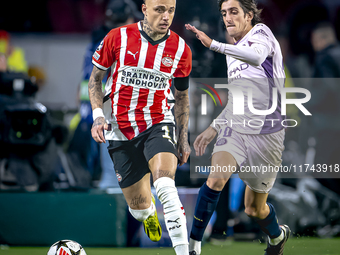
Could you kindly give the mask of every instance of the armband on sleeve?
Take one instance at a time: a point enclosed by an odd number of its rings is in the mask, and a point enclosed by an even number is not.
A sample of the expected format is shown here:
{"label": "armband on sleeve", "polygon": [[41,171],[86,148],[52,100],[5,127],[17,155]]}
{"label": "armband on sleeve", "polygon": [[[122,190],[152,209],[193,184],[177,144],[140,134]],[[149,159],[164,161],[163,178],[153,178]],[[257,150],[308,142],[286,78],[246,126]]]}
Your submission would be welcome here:
{"label": "armband on sleeve", "polygon": [[173,83],[176,89],[180,91],[184,91],[184,90],[188,89],[189,85],[189,76],[185,77],[175,78],[173,80]]}

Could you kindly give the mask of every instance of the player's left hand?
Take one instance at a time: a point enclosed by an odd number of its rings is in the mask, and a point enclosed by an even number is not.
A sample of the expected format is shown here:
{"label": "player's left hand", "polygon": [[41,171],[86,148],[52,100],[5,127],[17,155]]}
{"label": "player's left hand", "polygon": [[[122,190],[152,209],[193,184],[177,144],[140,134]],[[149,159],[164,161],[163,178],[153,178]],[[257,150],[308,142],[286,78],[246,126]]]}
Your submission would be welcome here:
{"label": "player's left hand", "polygon": [[205,152],[206,149],[208,145],[214,138],[217,134],[217,131],[213,128],[209,126],[207,129],[198,136],[197,137],[194,142],[193,145],[196,152],[196,156],[202,156]]}
{"label": "player's left hand", "polygon": [[178,141],[178,157],[180,162],[179,165],[181,166],[186,163],[190,155],[191,151],[191,149],[187,140],[188,139],[182,139],[182,141]]}
{"label": "player's left hand", "polygon": [[198,38],[205,47],[210,48],[211,42],[212,44],[212,39],[209,37],[203,32],[199,30],[193,26],[189,24],[185,24],[185,27],[186,29],[195,33],[197,38]]}

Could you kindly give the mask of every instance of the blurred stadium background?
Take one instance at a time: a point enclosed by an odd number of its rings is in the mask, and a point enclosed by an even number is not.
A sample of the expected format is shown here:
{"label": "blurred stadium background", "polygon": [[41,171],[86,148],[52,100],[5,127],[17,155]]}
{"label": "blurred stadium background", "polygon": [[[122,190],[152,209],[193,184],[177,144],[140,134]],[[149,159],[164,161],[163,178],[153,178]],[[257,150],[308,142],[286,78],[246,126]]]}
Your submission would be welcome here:
{"label": "blurred stadium background", "polygon": [[[125,22],[130,14],[135,22],[141,17],[139,11],[143,0],[116,0],[115,5],[110,7],[111,0],[38,0],[32,1],[15,0],[3,2],[0,17],[0,54],[6,54],[8,70],[20,72],[30,76],[31,80],[25,79],[25,86],[34,88],[19,94],[4,89],[12,78],[1,73],[0,100],[0,254],[46,255],[49,246],[59,239],[72,239],[83,245],[88,254],[174,254],[166,230],[160,243],[153,243],[148,240],[141,227],[128,213],[127,207],[113,174],[106,171],[111,166],[102,154],[104,150],[92,142],[89,132],[91,124],[86,95],[83,91],[87,78],[84,72],[84,60],[95,37],[103,35],[102,27],[110,18],[117,23]],[[293,237],[288,244],[284,254],[340,254],[340,175],[324,176],[319,179],[310,172],[305,175],[278,179],[269,197],[270,201],[275,205],[280,222],[286,223],[293,229]],[[317,65],[317,54],[313,49],[311,36],[314,29],[325,22],[334,28],[337,42],[340,38],[340,0],[258,0],[259,7],[263,9],[262,18],[277,36],[282,48],[289,86],[306,87],[315,96],[311,84]],[[328,106],[333,109],[324,125],[319,125],[292,109],[288,114],[299,121],[298,127],[287,129],[286,148],[283,158],[283,165],[321,162],[330,165],[339,164],[340,124],[338,100],[340,93],[339,74],[332,76],[335,87],[322,89],[330,94],[331,100],[313,104],[313,118],[323,117]],[[227,253],[234,254],[262,254],[265,247],[263,236],[242,211],[242,199],[234,200],[242,195],[242,185],[235,181],[225,188],[223,199],[206,232],[203,254]],[[191,23],[219,41],[227,42],[216,1],[178,1],[175,17],[171,28],[186,40],[193,52],[193,63],[192,78],[220,78],[226,76],[225,58],[204,48],[193,35],[185,31],[184,24]],[[204,176],[192,176],[188,164],[178,168],[176,181],[181,199],[186,211],[189,232],[198,189],[204,181]],[[200,107],[199,95],[192,89],[190,93],[193,116],[190,117],[191,140],[210,122],[194,111]],[[46,106],[46,113],[38,116],[32,108],[32,100]],[[338,66],[340,71],[340,49],[333,54],[339,59]],[[212,115],[221,110],[213,107]],[[6,111],[14,112],[9,119]],[[218,91],[224,103],[223,91]],[[158,201],[157,210],[162,210]],[[19,107],[18,101],[25,103]]]}

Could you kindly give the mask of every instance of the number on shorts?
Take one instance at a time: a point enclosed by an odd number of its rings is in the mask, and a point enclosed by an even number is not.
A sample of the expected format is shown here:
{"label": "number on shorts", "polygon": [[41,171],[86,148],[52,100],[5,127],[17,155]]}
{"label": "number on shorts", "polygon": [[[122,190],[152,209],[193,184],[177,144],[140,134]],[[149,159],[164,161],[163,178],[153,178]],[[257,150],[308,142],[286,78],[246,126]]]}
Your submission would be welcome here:
{"label": "number on shorts", "polygon": [[163,126],[162,129],[163,130],[165,131],[165,135],[164,133],[163,138],[170,139],[171,141],[171,137],[169,135],[170,132],[168,126]]}
{"label": "number on shorts", "polygon": [[[162,130],[166,131],[165,132],[165,133],[162,137],[170,140],[171,141],[172,139],[169,134],[170,134],[170,131],[168,126],[162,126]],[[175,127],[173,127],[173,140],[176,145],[177,143],[175,132]]]}

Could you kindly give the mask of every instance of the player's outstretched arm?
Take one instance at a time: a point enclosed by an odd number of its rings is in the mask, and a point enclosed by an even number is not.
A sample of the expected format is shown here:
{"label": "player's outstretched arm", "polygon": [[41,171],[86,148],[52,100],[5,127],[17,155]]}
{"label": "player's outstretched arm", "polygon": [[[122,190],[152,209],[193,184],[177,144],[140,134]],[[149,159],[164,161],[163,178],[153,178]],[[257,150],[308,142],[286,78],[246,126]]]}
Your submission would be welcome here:
{"label": "player's outstretched arm", "polygon": [[180,161],[180,165],[182,165],[187,162],[189,156],[191,152],[191,150],[188,141],[188,131],[189,109],[189,102],[188,89],[184,90],[185,91],[180,91],[176,89],[175,92],[175,100],[176,102],[174,108],[174,112],[178,130],[179,130],[178,135],[179,133],[178,142],[178,154]]}
{"label": "player's outstretched arm", "polygon": [[211,42],[212,44],[212,39],[209,37],[203,32],[199,30],[193,26],[189,24],[185,24],[186,29],[195,33],[197,38],[198,38],[205,47],[210,48]]}
{"label": "player's outstretched arm", "polygon": [[210,126],[196,138],[193,145],[196,153],[196,156],[202,156],[204,153],[208,144],[213,140],[217,133],[217,131],[213,128]]}
{"label": "player's outstretched arm", "polygon": [[105,120],[104,116],[102,112],[103,100],[102,81],[106,73],[106,71],[101,70],[94,66],[89,81],[88,87],[90,100],[92,109],[94,113],[94,115],[99,117],[95,117],[93,125],[91,131],[92,136],[95,141],[101,143],[105,143],[105,140],[103,132],[104,130],[108,130],[108,126]]}
{"label": "player's outstretched arm", "polygon": [[250,47],[241,47],[237,45],[231,45],[223,43],[218,42],[213,40],[204,33],[193,26],[189,24],[185,24],[186,29],[196,34],[196,36],[201,42],[204,46],[214,51],[222,54],[229,55],[235,58],[248,63],[255,66],[261,65],[267,57],[269,53],[268,47],[262,44],[257,43],[253,43]]}

